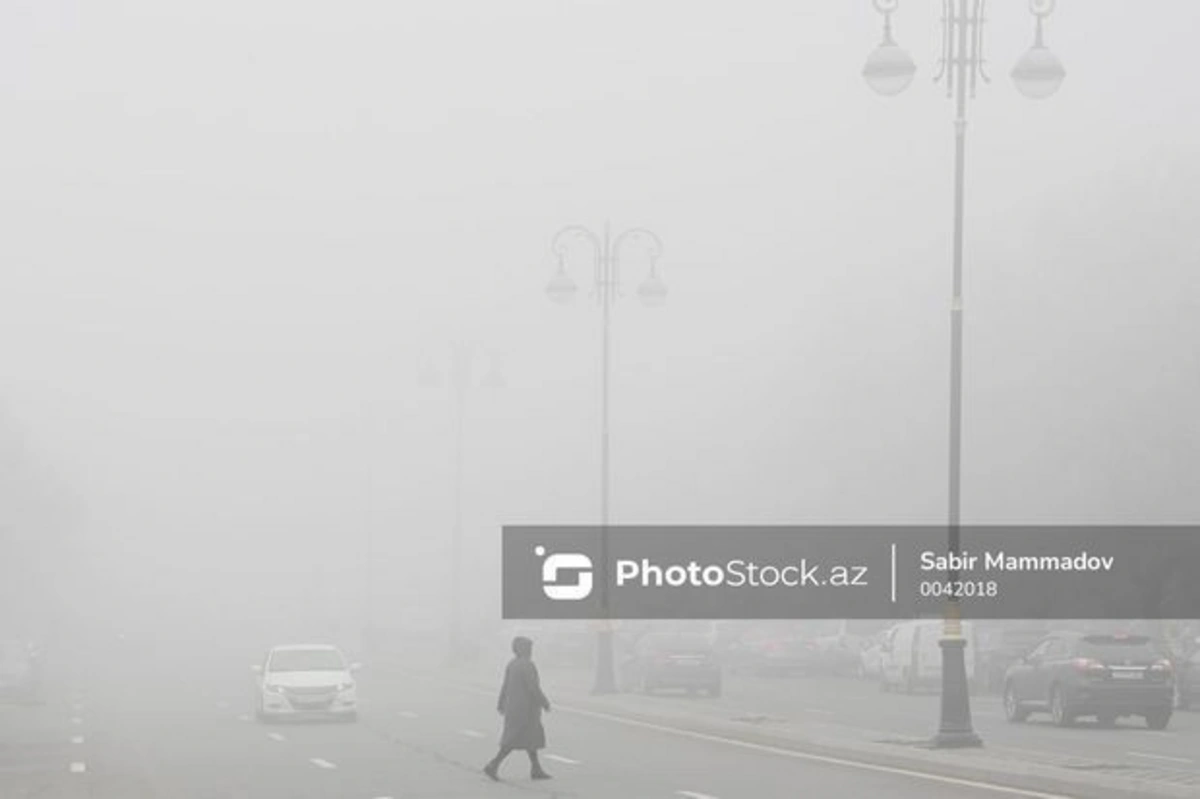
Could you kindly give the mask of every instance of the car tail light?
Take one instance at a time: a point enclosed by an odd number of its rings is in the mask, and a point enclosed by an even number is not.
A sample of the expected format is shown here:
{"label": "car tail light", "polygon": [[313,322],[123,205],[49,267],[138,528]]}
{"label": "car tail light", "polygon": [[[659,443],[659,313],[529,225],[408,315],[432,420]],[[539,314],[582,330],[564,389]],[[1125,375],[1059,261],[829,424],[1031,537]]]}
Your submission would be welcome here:
{"label": "car tail light", "polygon": [[1073,666],[1077,672],[1091,676],[1098,676],[1103,674],[1106,670],[1104,664],[1094,659],[1081,657],[1073,660]]}
{"label": "car tail light", "polygon": [[1157,675],[1170,676],[1173,672],[1173,665],[1169,660],[1161,659],[1150,665],[1149,671]]}

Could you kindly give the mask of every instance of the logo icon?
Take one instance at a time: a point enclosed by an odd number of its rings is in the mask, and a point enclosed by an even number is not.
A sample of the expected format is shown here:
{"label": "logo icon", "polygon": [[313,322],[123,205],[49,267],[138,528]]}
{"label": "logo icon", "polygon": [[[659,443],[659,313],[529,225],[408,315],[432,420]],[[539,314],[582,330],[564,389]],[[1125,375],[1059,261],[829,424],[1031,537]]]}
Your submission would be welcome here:
{"label": "logo icon", "polygon": [[[576,601],[586,599],[593,591],[593,562],[588,556],[580,553],[557,553],[547,556],[545,547],[539,545],[534,550],[537,557],[544,557],[542,568],[542,577],[543,591],[549,599],[559,601]],[[574,574],[575,580],[571,582],[561,580],[559,576],[563,573]]]}

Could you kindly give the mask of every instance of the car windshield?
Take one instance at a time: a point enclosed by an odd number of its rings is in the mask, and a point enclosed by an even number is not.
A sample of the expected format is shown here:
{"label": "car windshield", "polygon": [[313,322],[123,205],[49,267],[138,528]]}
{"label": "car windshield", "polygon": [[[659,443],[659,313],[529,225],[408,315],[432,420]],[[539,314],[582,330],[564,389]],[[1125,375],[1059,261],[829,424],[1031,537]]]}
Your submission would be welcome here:
{"label": "car windshield", "polygon": [[345,670],[345,663],[340,653],[332,649],[314,648],[312,649],[300,649],[278,650],[273,653],[270,659],[268,670],[274,672],[319,671],[326,670]]}
{"label": "car windshield", "polygon": [[1077,652],[1079,656],[1090,658],[1104,662],[1128,660],[1152,660],[1158,655],[1149,638],[1142,636],[1116,637],[1112,636],[1086,636],[1079,641]]}

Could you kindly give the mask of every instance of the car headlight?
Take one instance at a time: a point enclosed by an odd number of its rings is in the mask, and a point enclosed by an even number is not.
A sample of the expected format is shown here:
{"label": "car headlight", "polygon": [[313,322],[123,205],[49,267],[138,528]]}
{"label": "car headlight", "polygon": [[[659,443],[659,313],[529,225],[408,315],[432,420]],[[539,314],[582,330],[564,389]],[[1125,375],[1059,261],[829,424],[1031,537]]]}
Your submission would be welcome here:
{"label": "car headlight", "polygon": [[275,684],[268,684],[264,686],[265,691],[269,693],[279,694],[283,694],[285,690],[284,686]]}
{"label": "car headlight", "polygon": [[337,685],[337,690],[340,692],[344,692],[352,690],[355,688],[355,684],[352,682],[348,682]]}

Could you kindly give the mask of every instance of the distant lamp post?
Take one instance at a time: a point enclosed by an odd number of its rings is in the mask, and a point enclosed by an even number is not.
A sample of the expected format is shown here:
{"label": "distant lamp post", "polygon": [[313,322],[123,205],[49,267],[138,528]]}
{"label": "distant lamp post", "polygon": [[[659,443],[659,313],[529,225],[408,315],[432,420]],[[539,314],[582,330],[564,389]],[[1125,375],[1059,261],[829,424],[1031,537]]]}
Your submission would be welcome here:
{"label": "distant lamp post", "polygon": [[[462,532],[464,508],[465,426],[467,401],[474,388],[499,389],[506,387],[506,382],[499,368],[496,356],[492,356],[486,372],[477,381],[475,364],[478,354],[476,348],[463,342],[453,345],[449,366],[450,399],[453,404],[453,517],[451,535],[451,580],[449,588],[450,602],[448,641],[448,655],[452,660],[464,655],[461,606],[462,582]],[[439,388],[446,384],[441,371],[431,362],[425,362],[420,369],[419,380],[426,388]]]}
{"label": "distant lamp post", "polygon": [[617,691],[613,658],[613,637],[607,584],[608,542],[610,478],[609,411],[611,308],[621,294],[620,257],[629,246],[639,242],[649,262],[649,272],[637,289],[639,298],[646,306],[660,306],[666,301],[667,288],[657,270],[657,263],[663,249],[659,236],[641,227],[629,229],[612,238],[607,223],[601,236],[582,226],[569,226],[560,230],[553,239],[551,248],[557,260],[557,267],[546,288],[547,295],[556,303],[565,304],[572,300],[577,290],[575,282],[566,272],[570,241],[582,240],[590,246],[594,254],[592,294],[600,305],[602,314],[601,379],[601,472],[600,476],[601,552],[600,599],[605,622],[597,632],[597,656],[593,694],[609,694]]}
{"label": "distant lamp post", "polygon": [[[965,142],[967,99],[974,96],[978,80],[989,81],[985,68],[983,27],[985,0],[943,0],[943,52],[936,80],[946,79],[947,94],[955,99],[955,187],[953,211],[953,272],[951,304],[951,344],[948,551],[960,552],[962,364],[963,360],[963,222],[965,174]],[[933,743],[940,747],[976,747],[983,743],[972,727],[960,607],[956,599],[947,603],[942,641],[942,686],[939,728]],[[1056,93],[1066,75],[1061,63],[1044,45],[1043,33],[1044,21],[1054,10],[1056,0],[1030,0],[1029,7],[1037,22],[1034,46],[1020,59],[1011,74],[1017,89],[1028,98],[1042,99]],[[884,17],[884,41],[868,59],[863,75],[871,89],[884,96],[896,95],[907,87],[916,68],[892,39],[891,16],[898,6],[898,0],[872,0],[874,6]],[[950,581],[958,580],[957,570],[947,573]]]}

